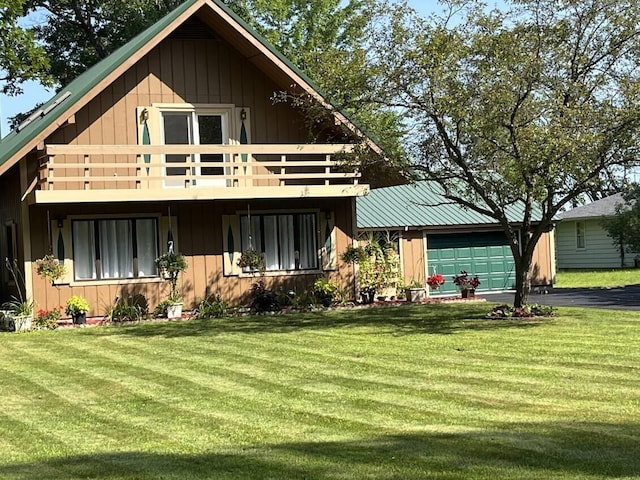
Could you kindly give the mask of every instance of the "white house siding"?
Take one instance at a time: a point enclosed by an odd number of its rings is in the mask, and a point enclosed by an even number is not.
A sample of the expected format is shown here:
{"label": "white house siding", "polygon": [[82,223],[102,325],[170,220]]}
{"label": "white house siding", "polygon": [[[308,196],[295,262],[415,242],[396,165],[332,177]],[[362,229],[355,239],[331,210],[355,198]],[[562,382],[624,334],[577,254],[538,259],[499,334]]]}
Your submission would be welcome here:
{"label": "white house siding", "polygon": [[[618,249],[613,245],[612,240],[601,226],[601,219],[574,220],[563,220],[556,226],[556,245],[557,265],[559,269],[587,269],[620,268],[620,257]],[[576,221],[583,221],[585,226],[585,249],[576,249]],[[625,266],[630,267],[634,266],[635,253],[625,253]]]}

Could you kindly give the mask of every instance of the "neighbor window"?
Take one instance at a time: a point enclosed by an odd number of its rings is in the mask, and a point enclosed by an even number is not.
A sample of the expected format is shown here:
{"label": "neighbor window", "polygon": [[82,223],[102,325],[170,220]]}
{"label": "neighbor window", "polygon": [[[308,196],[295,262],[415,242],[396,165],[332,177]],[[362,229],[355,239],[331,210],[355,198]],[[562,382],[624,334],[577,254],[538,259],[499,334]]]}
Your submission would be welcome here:
{"label": "neighbor window", "polygon": [[158,231],[157,218],[135,218],[128,219],[75,220],[72,222],[74,273],[75,280],[118,279],[157,276],[157,271],[154,261],[158,254]]}
{"label": "neighbor window", "polygon": [[316,213],[298,213],[296,214],[273,214],[245,215],[241,217],[242,251],[255,250],[263,253],[265,260],[265,267],[266,271],[291,270],[318,270]]}
{"label": "neighbor window", "polygon": [[576,223],[576,248],[580,249],[584,249],[585,247],[585,227],[584,222],[580,221]]}

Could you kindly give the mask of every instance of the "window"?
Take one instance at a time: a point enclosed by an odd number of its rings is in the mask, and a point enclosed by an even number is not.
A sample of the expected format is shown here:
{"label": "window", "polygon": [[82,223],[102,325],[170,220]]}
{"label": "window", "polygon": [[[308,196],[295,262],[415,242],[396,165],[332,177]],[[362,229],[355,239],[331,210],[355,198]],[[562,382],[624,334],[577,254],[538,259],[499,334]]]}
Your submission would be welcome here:
{"label": "window", "polygon": [[151,218],[128,219],[74,220],[72,224],[74,270],[75,280],[116,279],[146,277],[152,277],[157,275],[157,270],[155,266],[155,259],[158,255],[158,228],[157,219]]}
{"label": "window", "polygon": [[275,214],[247,215],[241,216],[240,224],[242,241],[242,251],[255,250],[262,252],[265,258],[265,271],[292,270],[314,270],[318,269],[316,213],[300,213],[298,214]]}
{"label": "window", "polygon": [[585,247],[585,226],[583,221],[579,221],[575,223],[576,227],[576,248],[579,249],[584,249]]}
{"label": "window", "polygon": [[[162,136],[164,144],[179,145],[220,145],[229,143],[228,122],[228,111],[205,111],[201,112],[189,111],[164,111],[162,115]],[[228,160],[224,154],[199,154],[191,156],[182,154],[166,154],[164,161],[171,164],[185,164],[185,166],[167,167],[165,171],[166,175],[175,177],[184,176],[188,173],[204,177],[191,181],[194,186],[226,186],[226,179],[215,178],[224,174],[223,162]],[[165,187],[184,187],[184,181],[179,179],[165,180]],[[212,166],[198,165],[189,170],[186,166],[187,161],[204,164],[211,163]]]}

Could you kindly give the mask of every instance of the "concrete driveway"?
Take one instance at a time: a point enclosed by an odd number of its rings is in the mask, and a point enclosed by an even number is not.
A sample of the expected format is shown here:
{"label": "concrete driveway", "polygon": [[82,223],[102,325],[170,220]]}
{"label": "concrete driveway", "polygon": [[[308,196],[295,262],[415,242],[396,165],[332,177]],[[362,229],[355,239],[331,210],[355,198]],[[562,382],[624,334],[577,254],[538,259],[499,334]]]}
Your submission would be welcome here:
{"label": "concrete driveway", "polygon": [[[586,288],[564,289],[549,289],[549,293],[545,294],[531,293],[529,299],[530,304],[540,304],[558,306],[569,306],[625,310],[640,310],[640,285],[634,285],[625,287],[607,288]],[[514,297],[513,292],[495,293],[483,292],[479,294],[488,301],[501,303],[512,304]]]}

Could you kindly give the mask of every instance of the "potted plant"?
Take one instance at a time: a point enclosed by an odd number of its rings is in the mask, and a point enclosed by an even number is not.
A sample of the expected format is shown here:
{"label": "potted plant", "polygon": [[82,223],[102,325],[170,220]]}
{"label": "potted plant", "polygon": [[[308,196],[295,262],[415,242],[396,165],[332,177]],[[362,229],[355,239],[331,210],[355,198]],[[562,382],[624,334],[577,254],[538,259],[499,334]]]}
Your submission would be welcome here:
{"label": "potted plant", "polygon": [[65,313],[71,316],[74,324],[86,324],[86,315],[90,308],[89,302],[83,297],[77,295],[73,295],[67,300],[66,304]]}
{"label": "potted plant", "polygon": [[454,276],[453,279],[454,284],[459,288],[461,292],[462,298],[467,298],[475,296],[475,290],[481,283],[477,275],[471,276],[467,271],[461,271],[460,274]]}
{"label": "potted plant", "polygon": [[325,307],[329,307],[333,302],[335,298],[339,291],[339,287],[337,283],[328,279],[324,278],[319,278],[314,282],[313,291],[314,295],[319,302]]}
{"label": "potted plant", "polygon": [[407,287],[406,290],[406,297],[408,302],[416,303],[425,300],[426,294],[424,286],[417,280],[413,279]]}
{"label": "potted plant", "polygon": [[62,263],[50,253],[42,258],[35,261],[36,265],[36,271],[38,275],[54,284],[58,280],[66,274],[66,269],[63,263]]}
{"label": "potted plant", "polygon": [[33,301],[28,298],[22,291],[26,292],[24,278],[18,268],[17,261],[13,260],[13,265],[7,257],[4,264],[14,280],[18,293],[17,297],[13,296],[11,300],[3,304],[2,307],[5,311],[5,328],[11,331],[26,331],[31,330],[33,318]]}
{"label": "potted plant", "polygon": [[171,252],[162,255],[155,260],[156,265],[158,269],[162,274],[164,278],[170,281],[171,290],[167,306],[167,318],[171,319],[176,318],[181,318],[182,314],[182,308],[183,304],[180,296],[177,291],[177,282],[179,274],[189,268],[185,258],[182,254]]}
{"label": "potted plant", "polygon": [[427,282],[428,287],[429,286],[430,290],[438,291],[442,285],[443,285],[447,282],[446,281],[443,275],[438,273],[436,273],[428,277]]}
{"label": "potted plant", "polygon": [[25,299],[14,297],[3,305],[3,309],[8,310],[5,314],[5,327],[10,331],[27,331],[31,330],[33,321],[33,302],[29,299]]}
{"label": "potted plant", "polygon": [[265,271],[265,261],[262,253],[256,250],[252,249],[248,249],[243,252],[238,260],[237,265],[243,269],[253,272],[257,271],[261,273]]}

